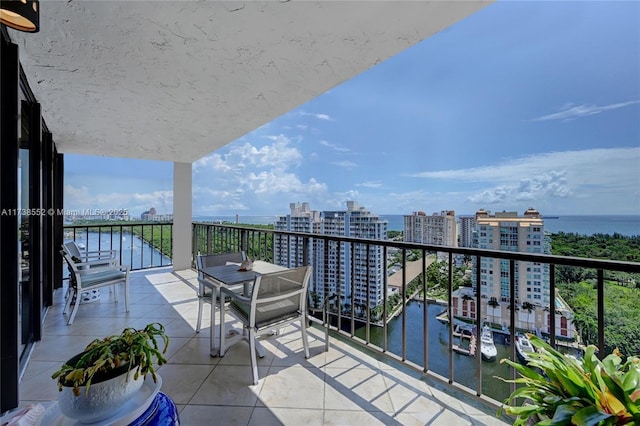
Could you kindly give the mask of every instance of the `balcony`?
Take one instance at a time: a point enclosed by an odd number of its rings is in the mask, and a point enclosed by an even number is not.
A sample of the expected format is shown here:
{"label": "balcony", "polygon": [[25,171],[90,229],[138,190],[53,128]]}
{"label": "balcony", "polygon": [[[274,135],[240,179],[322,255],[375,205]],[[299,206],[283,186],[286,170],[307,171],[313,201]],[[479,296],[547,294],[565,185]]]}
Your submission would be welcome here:
{"label": "balcony", "polygon": [[43,339],[37,343],[20,384],[20,405],[51,401],[57,398],[57,387],[50,374],[93,339],[120,332],[125,327],[141,327],[155,320],[164,324],[171,339],[168,354],[169,363],[157,370],[163,380],[162,391],[172,398],[179,407],[182,425],[208,425],[214,417],[218,424],[233,425],[303,424],[313,425],[332,424],[421,424],[433,423],[497,425],[508,424],[495,417],[494,410],[447,392],[442,385],[430,382],[420,375],[391,364],[375,354],[363,352],[339,338],[331,337],[329,351],[324,351],[324,332],[315,327],[310,329],[310,359],[304,359],[298,333],[292,328],[284,331],[278,338],[263,341],[268,355],[259,360],[261,381],[252,387],[247,344],[234,345],[222,359],[209,357],[208,311],[203,316],[203,331],[195,333],[197,306],[196,290],[197,283],[195,270],[174,271],[169,268],[159,268],[132,272],[131,288],[132,304],[130,313],[125,315],[121,305],[113,303],[108,292],[103,292],[99,301],[80,307],[74,324],[68,327],[62,314],[64,291],[56,290],[54,303],[45,319]]}
{"label": "balcony", "polygon": [[[204,331],[195,334],[197,307],[195,270],[191,269],[178,271],[165,267],[150,269],[143,259],[154,259],[153,248],[149,246],[149,254],[142,253],[131,283],[132,309],[128,315],[105,294],[90,307],[81,308],[73,326],[67,326],[62,313],[64,289],[56,290],[54,304],[47,313],[42,340],[36,346],[20,386],[20,404],[55,400],[57,391],[51,373],[92,339],[119,332],[126,326],[140,327],[157,320],[165,325],[171,338],[169,362],[158,371],[163,378],[163,390],[178,404],[184,424],[200,424],[215,415],[230,424],[299,423],[301,418],[312,424],[352,423],[375,420],[385,424],[423,424],[431,421],[460,423],[505,424],[494,415],[501,402],[513,388],[495,379],[494,375],[508,377],[514,373],[505,365],[483,362],[479,353],[473,358],[457,354],[453,349],[453,329],[435,319],[434,306],[456,313],[450,275],[447,300],[439,306],[423,297],[402,303],[388,323],[376,319],[372,308],[344,296],[343,282],[332,290],[316,282],[314,289],[328,301],[324,305],[309,297],[313,313],[326,315],[327,321],[318,321],[311,329],[311,359],[305,360],[298,335],[291,328],[278,338],[266,341],[267,356],[261,360],[260,383],[252,387],[247,345],[237,345],[223,358],[211,358],[208,353],[208,312],[204,312]],[[244,250],[252,257],[292,266],[310,260],[310,247],[321,247],[320,259],[329,258],[329,246],[338,250],[330,255],[339,259],[343,250],[350,255],[343,261],[314,266],[320,277],[339,276],[346,264],[354,265],[355,250],[348,250],[348,245],[358,245],[364,254],[382,251],[384,260],[390,252],[407,253],[412,250],[434,251],[447,252],[450,270],[454,255],[472,256],[476,265],[491,257],[506,262],[511,272],[508,288],[515,295],[515,266],[518,261],[539,262],[550,270],[549,290],[555,292],[554,270],[559,265],[597,268],[598,290],[604,290],[604,272],[617,271],[640,273],[640,264],[534,254],[422,245],[410,243],[306,234],[215,224],[193,223],[192,228],[192,254]],[[133,242],[134,229],[107,226],[86,228],[67,228],[67,237],[75,237],[87,244],[87,249],[108,248],[127,251],[122,236],[128,234]],[[468,287],[467,310],[469,318],[486,318],[490,313],[485,296]],[[522,315],[515,297],[503,298],[509,330],[518,331]],[[597,341],[600,347],[605,348],[603,297],[599,297]],[[548,330],[566,330],[567,322],[548,315]],[[368,301],[373,291],[365,281],[351,282]],[[513,345],[499,348],[499,357],[516,358]],[[398,293],[407,296],[408,277],[402,273]],[[551,298],[551,305],[544,312],[559,311],[565,308],[556,298]],[[558,346],[567,344],[555,333],[548,333],[550,342]],[[274,241],[290,243],[286,250],[274,252]],[[330,328],[329,351],[325,352],[324,327]],[[148,229],[146,237],[174,232]],[[383,279],[383,302],[387,300],[389,280]],[[378,268],[374,263],[364,262],[360,268]],[[423,260],[420,272],[424,276],[427,264]],[[384,303],[382,318],[390,316]],[[386,261],[381,275],[387,276]],[[447,313],[449,324],[453,322],[452,314]],[[403,260],[404,270],[411,269]],[[165,228],[171,224],[153,225]],[[359,271],[366,277],[370,271]]]}

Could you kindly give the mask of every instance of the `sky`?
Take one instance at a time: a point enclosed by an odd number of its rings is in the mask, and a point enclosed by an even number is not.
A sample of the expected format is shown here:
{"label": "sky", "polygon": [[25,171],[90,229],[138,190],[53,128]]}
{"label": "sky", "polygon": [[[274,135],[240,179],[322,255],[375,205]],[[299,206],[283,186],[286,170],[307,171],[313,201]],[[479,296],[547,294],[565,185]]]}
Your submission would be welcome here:
{"label": "sky", "polygon": [[[503,1],[491,5],[388,60],[193,163],[193,216],[268,216],[289,214],[289,203],[308,202],[313,210],[344,210],[349,199],[377,214],[410,214],[415,211],[436,212],[453,209],[458,214],[474,214],[478,209],[521,212],[532,206],[545,215],[640,214],[640,1],[551,1],[527,2]],[[159,214],[173,213],[173,163],[166,162],[65,155],[65,209],[126,208],[134,217],[153,206]]]}

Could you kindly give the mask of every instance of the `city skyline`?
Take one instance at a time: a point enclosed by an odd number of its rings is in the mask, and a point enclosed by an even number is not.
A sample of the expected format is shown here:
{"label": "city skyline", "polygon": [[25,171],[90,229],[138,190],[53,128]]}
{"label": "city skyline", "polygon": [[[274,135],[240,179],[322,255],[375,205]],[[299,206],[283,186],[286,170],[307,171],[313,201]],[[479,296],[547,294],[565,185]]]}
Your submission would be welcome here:
{"label": "city skyline", "polygon": [[[472,214],[479,209],[521,212],[532,206],[544,214],[640,214],[640,2],[496,2],[417,45],[193,163],[193,216],[254,216],[286,214],[290,202],[308,202],[318,210],[342,210],[349,199],[378,214],[409,214],[414,211],[455,210],[457,215]],[[65,155],[65,209],[128,209],[133,217],[154,206],[160,215],[172,213],[172,163],[71,155]]]}

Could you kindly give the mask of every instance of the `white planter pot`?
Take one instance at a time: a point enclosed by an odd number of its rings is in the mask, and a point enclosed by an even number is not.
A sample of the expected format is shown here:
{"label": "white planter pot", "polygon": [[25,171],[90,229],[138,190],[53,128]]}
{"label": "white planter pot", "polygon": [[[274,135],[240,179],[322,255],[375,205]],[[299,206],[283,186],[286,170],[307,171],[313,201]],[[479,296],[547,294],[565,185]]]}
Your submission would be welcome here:
{"label": "white planter pot", "polygon": [[126,401],[139,391],[144,382],[144,378],[140,376],[137,380],[133,380],[134,370],[114,378],[98,383],[92,383],[89,388],[88,395],[86,387],[80,387],[80,393],[77,397],[73,393],[73,387],[64,387],[58,396],[58,402],[60,410],[66,417],[80,421],[82,423],[93,423],[98,422],[107,418],[114,414]]}

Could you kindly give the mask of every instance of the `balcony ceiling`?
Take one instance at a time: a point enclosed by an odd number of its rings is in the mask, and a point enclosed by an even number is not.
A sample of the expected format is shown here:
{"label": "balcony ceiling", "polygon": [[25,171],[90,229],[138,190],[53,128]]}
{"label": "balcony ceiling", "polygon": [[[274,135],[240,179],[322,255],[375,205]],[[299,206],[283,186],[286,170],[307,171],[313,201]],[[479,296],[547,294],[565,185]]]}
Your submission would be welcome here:
{"label": "balcony ceiling", "polygon": [[400,1],[266,1],[45,1],[41,2],[41,31],[34,35],[10,30],[11,37],[20,47],[21,60],[33,92],[42,104],[44,117],[60,152],[92,155],[185,162],[192,162],[236,139],[486,6],[490,2]]}

